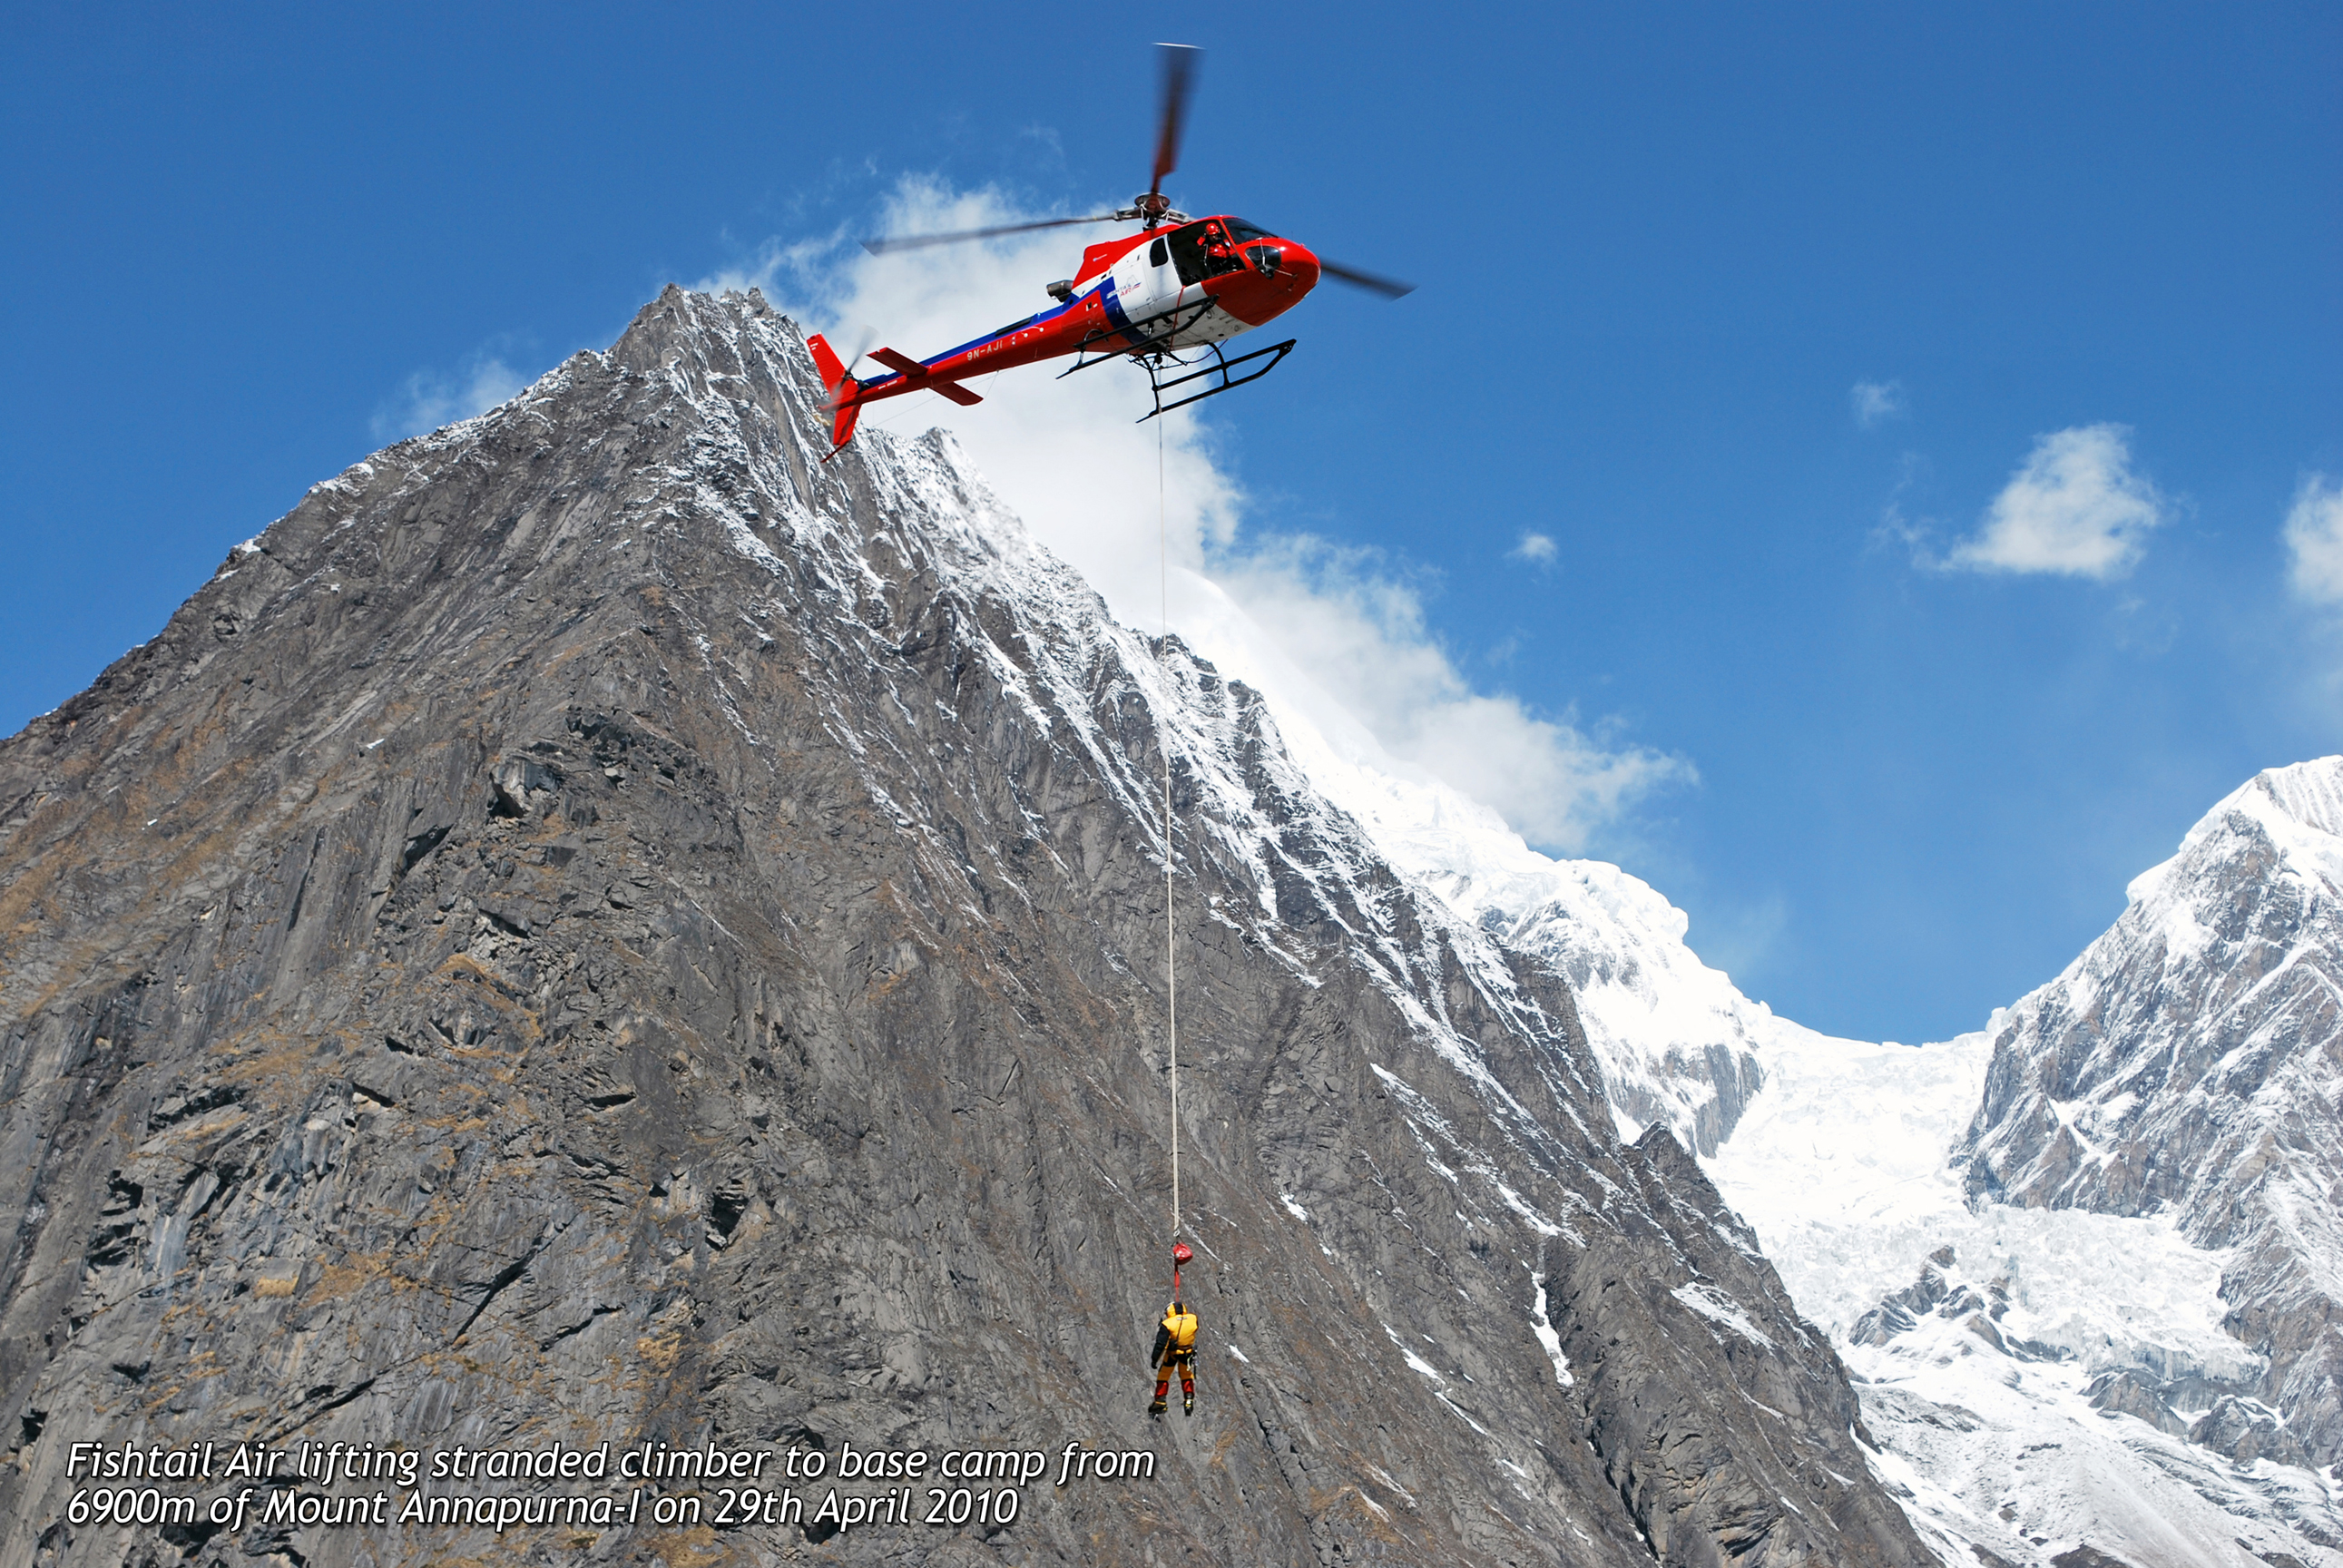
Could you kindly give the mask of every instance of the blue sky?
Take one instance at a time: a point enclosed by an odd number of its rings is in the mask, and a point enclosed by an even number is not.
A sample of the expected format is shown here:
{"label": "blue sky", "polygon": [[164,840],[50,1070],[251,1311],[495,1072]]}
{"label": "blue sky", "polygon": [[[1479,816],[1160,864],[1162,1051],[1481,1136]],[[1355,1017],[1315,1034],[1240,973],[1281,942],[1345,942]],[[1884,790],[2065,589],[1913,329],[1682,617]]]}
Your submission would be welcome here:
{"label": "blue sky", "polygon": [[[2343,15],[2330,6],[1535,7],[1462,10],[1306,5],[1122,27],[1078,11],[970,6],[142,8],[16,5],[0,20],[11,361],[5,407],[0,729],[55,704],[155,629],[235,543],[415,418],[449,415],[616,333],[661,285],[789,265],[801,298],[911,189],[1035,214],[1091,210],[1143,186],[1159,35],[1210,47],[1175,198],[1192,210],[1232,210],[1422,287],[1398,305],[1326,288],[1289,318],[1302,348],[1192,433],[1245,541],[1319,540],[1313,570],[1393,591],[1457,678],[1622,756],[1669,759],[1575,847],[1624,863],[1691,912],[1693,945],[1789,1017],[1861,1038],[1941,1039],[2049,977],[2121,910],[2123,885],[2253,770],[2343,749]],[[967,337],[992,323],[990,297],[972,288]]]}

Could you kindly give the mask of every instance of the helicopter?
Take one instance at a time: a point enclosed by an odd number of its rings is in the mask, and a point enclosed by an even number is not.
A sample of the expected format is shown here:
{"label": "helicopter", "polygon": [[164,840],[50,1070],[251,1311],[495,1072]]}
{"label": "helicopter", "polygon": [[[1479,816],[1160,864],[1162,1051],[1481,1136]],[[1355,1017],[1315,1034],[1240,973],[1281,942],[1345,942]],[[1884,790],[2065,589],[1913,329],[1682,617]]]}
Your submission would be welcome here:
{"label": "helicopter", "polygon": [[1195,217],[1173,208],[1161,187],[1175,168],[1200,48],[1161,44],[1161,82],[1160,125],[1151,187],[1113,213],[861,242],[873,256],[1080,224],[1137,221],[1140,230],[1087,246],[1073,277],[1044,286],[1056,306],[921,361],[888,347],[867,352],[890,373],[860,380],[851,374],[866,354],[843,361],[821,334],[807,340],[833,415],[832,456],[850,440],[862,407],[885,398],[930,390],[965,407],[983,400],[961,382],[971,377],[1071,355],[1075,363],[1061,375],[1124,357],[1149,372],[1154,407],[1140,422],[1261,378],[1292,351],[1294,338],[1231,358],[1222,345],[1284,314],[1326,276],[1397,299],[1413,286],[1332,262],[1292,239],[1228,213]]}

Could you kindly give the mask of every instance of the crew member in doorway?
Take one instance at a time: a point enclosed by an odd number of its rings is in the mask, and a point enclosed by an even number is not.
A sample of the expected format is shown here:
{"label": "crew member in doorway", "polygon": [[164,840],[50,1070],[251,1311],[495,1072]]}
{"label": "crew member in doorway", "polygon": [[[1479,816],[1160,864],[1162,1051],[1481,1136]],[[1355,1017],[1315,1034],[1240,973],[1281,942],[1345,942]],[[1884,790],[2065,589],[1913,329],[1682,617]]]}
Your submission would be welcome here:
{"label": "crew member in doorway", "polygon": [[1152,1400],[1148,1413],[1160,1416],[1166,1411],[1169,1382],[1176,1365],[1182,1382],[1184,1413],[1192,1415],[1194,1399],[1193,1362],[1197,1319],[1176,1297],[1169,1305],[1159,1327],[1150,1364],[1157,1378]]}

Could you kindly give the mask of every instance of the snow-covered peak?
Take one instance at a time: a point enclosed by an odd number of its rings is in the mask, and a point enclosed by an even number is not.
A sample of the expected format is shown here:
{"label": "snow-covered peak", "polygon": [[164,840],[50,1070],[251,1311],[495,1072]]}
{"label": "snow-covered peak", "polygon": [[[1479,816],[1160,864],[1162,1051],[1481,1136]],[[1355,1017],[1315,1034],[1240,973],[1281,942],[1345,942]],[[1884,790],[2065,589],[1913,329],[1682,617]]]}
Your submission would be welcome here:
{"label": "snow-covered peak", "polygon": [[2127,1213],[2183,1204],[2206,1240],[2227,1242],[2235,1218],[2227,1200],[2210,1197],[2227,1178],[2207,1158],[2216,1145],[2287,1109],[2263,1101],[2278,1076],[2327,1104],[2343,1075],[2336,1017],[2343,973],[2343,756],[2264,771],[2218,803],[2187,831],[2176,855],[2133,880],[2126,911],[2054,980],[1995,1017],[1997,1066],[1971,1133],[1974,1189]]}
{"label": "snow-covered peak", "polygon": [[2206,857],[2224,852],[2224,840],[2253,825],[2302,872],[2321,876],[2332,886],[2343,882],[2343,755],[2264,770],[2223,799],[2188,829],[2174,857],[2142,873],[2127,887],[2127,900],[2136,905],[2152,901],[2177,872],[2202,864]]}

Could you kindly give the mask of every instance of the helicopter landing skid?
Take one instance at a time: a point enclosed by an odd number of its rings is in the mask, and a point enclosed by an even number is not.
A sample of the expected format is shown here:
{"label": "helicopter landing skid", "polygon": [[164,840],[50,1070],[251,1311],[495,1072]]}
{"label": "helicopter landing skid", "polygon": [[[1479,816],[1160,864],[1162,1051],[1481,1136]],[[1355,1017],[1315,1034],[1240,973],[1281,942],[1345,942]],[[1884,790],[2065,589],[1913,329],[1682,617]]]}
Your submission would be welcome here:
{"label": "helicopter landing skid", "polygon": [[[1230,359],[1217,343],[1210,345],[1211,362],[1176,377],[1165,377],[1162,373],[1166,367],[1184,368],[1192,363],[1161,354],[1146,358],[1133,357],[1149,373],[1155,407],[1137,422],[1143,423],[1161,415],[1246,384],[1268,375],[1296,346],[1298,339],[1291,339]],[[1166,404],[1163,393],[1182,386],[1217,376],[1218,384]],[[1268,362],[1242,375],[1233,374],[1237,367],[1265,357]]]}

